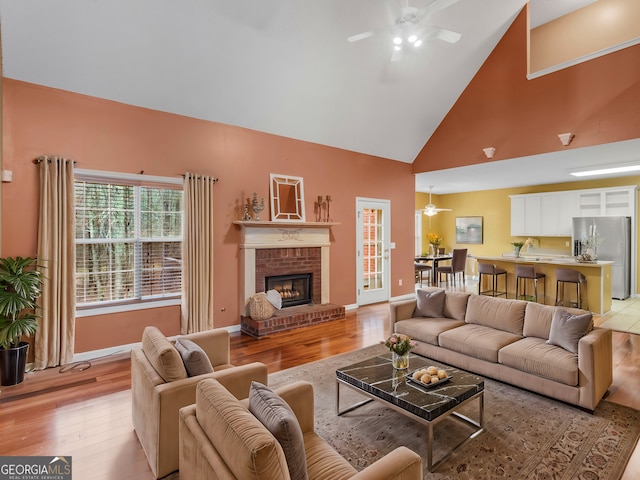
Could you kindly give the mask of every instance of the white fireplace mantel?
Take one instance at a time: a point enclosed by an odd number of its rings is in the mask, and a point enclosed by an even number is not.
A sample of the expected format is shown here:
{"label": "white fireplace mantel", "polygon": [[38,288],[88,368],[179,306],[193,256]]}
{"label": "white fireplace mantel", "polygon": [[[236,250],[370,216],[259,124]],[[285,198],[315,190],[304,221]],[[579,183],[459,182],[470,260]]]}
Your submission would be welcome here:
{"label": "white fireplace mantel", "polygon": [[255,289],[256,279],[256,249],[321,247],[321,304],[330,303],[330,264],[329,260],[330,240],[330,228],[339,223],[323,222],[281,222],[259,221],[234,221],[233,223],[240,226],[242,230],[242,236],[240,246],[242,250],[240,271],[242,276],[241,283],[243,290],[240,301],[240,310],[243,315],[247,315],[247,306],[250,297],[256,293]]}

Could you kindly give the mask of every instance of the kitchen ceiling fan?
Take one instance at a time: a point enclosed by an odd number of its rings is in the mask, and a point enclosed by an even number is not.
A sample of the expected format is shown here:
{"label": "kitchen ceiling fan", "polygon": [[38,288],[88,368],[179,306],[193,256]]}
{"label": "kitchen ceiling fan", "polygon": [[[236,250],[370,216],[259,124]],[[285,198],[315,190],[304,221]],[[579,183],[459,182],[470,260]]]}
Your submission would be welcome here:
{"label": "kitchen ceiling fan", "polygon": [[449,43],[455,43],[460,40],[462,34],[432,24],[428,21],[434,14],[458,2],[460,0],[431,0],[426,6],[419,8],[409,5],[409,0],[406,0],[405,6],[400,7],[392,0],[391,1],[398,14],[393,23],[377,29],[349,36],[347,40],[352,43],[371,37],[379,33],[391,33],[393,50],[391,61],[397,61],[401,59],[406,51],[417,49],[428,39],[434,37]]}
{"label": "kitchen ceiling fan", "polygon": [[445,211],[452,211],[452,209],[446,208],[436,208],[436,207],[432,202],[432,190],[433,186],[430,186],[429,197],[429,204],[427,204],[424,208],[424,214],[430,217],[435,215],[440,212]]}

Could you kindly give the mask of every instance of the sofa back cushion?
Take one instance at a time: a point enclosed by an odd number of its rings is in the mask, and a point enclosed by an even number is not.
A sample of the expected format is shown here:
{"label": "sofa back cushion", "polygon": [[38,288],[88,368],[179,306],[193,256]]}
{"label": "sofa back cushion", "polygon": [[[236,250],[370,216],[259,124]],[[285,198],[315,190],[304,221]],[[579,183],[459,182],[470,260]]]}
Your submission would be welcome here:
{"label": "sofa back cushion", "polygon": [[144,329],[142,337],[142,348],[145,355],[153,367],[163,379],[166,383],[182,379],[187,378],[187,373],[180,355],[175,347],[160,331],[157,327],[149,326]]}
{"label": "sofa back cushion", "polygon": [[289,478],[288,469],[283,450],[273,435],[267,431],[263,424],[224,387],[214,379],[207,379],[198,383],[196,390],[196,418],[215,449],[236,478],[249,480],[262,478],[277,479]]}
{"label": "sofa back cushion", "polygon": [[464,321],[466,316],[467,306],[471,294],[463,292],[446,291],[443,309],[444,317],[454,319],[460,321]]}
{"label": "sofa back cushion", "polygon": [[[544,305],[533,302],[527,302],[524,319],[523,335],[526,337],[535,337],[547,340],[549,337],[553,316],[559,307],[548,305]],[[564,308],[562,309],[574,314],[580,314],[587,313],[587,311],[575,308]],[[593,328],[591,324],[589,331]]]}
{"label": "sofa back cushion", "polygon": [[466,323],[483,325],[489,327],[519,335],[523,335],[524,315],[527,302],[520,300],[512,300],[473,294],[469,299],[465,319]]}

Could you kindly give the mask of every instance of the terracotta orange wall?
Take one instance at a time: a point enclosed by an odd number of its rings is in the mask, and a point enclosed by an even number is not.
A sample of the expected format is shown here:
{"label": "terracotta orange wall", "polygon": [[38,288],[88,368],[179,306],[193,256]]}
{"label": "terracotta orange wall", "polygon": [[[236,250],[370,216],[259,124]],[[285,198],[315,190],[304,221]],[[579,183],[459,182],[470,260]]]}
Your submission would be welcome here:
{"label": "terracotta orange wall", "polygon": [[[640,137],[640,44],[531,80],[527,80],[527,17],[524,8],[413,162],[413,173],[417,173],[488,162],[482,149],[493,146],[496,150],[493,161],[620,141]],[[576,135],[569,147],[563,147],[556,135],[570,131]]]}
{"label": "terracotta orange wall", "polygon": [[600,0],[531,30],[529,39],[531,60],[530,67],[530,72],[535,72],[594,53],[631,40],[640,36],[640,2],[636,0]]}
{"label": "terracotta orange wall", "polygon": [[[275,173],[303,177],[307,219],[313,219],[313,199],[320,195],[332,194],[332,216],[339,225],[332,228],[331,269],[331,302],[343,305],[356,304],[355,197],[391,199],[392,241],[396,243],[391,262],[391,296],[412,292],[414,181],[411,165],[221,124],[159,112],[8,79],[4,79],[4,168],[13,170],[13,182],[4,184],[2,216],[2,256],[35,254],[37,242],[37,169],[31,161],[40,154],[56,154],[75,159],[79,168],[170,176],[175,177],[186,171],[217,176],[220,180],[215,187],[215,326],[233,326],[239,324],[239,228],[231,223],[241,218],[243,201],[255,191],[269,203],[269,173]],[[77,318],[75,352],[81,352],[140,341],[143,326],[156,323],[168,336],[179,332],[179,307]],[[266,208],[261,218],[270,218]]]}

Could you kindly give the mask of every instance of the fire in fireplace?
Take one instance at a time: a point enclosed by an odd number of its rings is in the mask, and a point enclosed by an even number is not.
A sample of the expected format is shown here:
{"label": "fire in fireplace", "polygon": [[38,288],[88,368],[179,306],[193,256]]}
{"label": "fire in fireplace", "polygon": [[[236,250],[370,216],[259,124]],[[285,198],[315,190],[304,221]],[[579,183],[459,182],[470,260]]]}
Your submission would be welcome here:
{"label": "fire in fireplace", "polygon": [[282,299],[282,308],[298,305],[313,303],[312,294],[312,273],[305,273],[303,274],[296,274],[269,276],[265,277],[265,291],[270,290],[275,290],[279,292]]}

